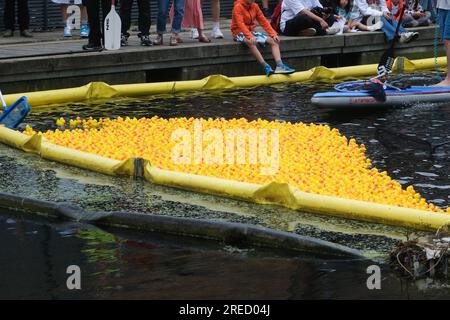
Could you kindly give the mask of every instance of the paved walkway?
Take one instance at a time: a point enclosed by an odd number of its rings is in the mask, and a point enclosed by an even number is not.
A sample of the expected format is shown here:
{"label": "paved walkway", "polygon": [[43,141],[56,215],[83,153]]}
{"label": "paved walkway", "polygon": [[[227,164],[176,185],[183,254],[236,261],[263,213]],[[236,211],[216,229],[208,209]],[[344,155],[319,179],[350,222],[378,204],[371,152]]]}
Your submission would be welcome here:
{"label": "paved walkway", "polygon": [[[79,30],[73,30],[73,36],[70,38],[63,38],[63,28],[48,32],[35,32],[33,38],[28,38],[20,37],[18,31],[15,32],[15,36],[11,38],[6,38],[0,37],[0,59],[4,60],[7,59],[33,57],[86,52],[82,49],[82,45],[87,44],[87,39],[81,39],[79,35]],[[140,46],[139,40],[136,36],[138,32],[136,27],[132,27],[130,32],[131,36],[129,39],[129,46],[120,48],[121,51],[141,49],[142,50],[150,50],[154,47],[146,47]],[[221,29],[225,36],[225,39],[211,39],[213,43],[221,43],[232,42],[230,28],[231,20],[221,20]],[[191,38],[190,30],[185,30],[180,34],[185,43],[173,48],[175,49],[187,45],[192,46],[193,44],[204,45],[196,40]],[[209,38],[212,26],[211,22],[205,23],[206,34]],[[150,30],[152,39],[155,39],[156,30],[154,25]],[[168,44],[169,38],[169,33],[164,39]],[[170,30],[170,25],[167,29]]]}

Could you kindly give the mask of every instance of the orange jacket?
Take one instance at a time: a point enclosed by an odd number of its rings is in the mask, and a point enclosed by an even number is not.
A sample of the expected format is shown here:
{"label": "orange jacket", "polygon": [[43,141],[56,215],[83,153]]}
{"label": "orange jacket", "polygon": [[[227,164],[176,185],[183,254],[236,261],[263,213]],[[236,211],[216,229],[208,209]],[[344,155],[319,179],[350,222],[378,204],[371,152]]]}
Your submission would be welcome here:
{"label": "orange jacket", "polygon": [[233,7],[232,16],[231,31],[234,39],[241,31],[248,40],[254,37],[250,32],[255,30],[256,26],[254,21],[256,19],[261,27],[272,37],[276,36],[277,32],[272,28],[270,24],[264,16],[258,5],[254,2],[250,3],[246,0],[236,0]]}
{"label": "orange jacket", "polygon": [[[404,4],[403,0],[399,0],[399,5],[398,3],[399,9],[397,15],[394,16],[394,18],[398,21],[400,17],[400,15],[402,11]],[[386,5],[390,12],[392,12],[392,0],[386,0]]]}

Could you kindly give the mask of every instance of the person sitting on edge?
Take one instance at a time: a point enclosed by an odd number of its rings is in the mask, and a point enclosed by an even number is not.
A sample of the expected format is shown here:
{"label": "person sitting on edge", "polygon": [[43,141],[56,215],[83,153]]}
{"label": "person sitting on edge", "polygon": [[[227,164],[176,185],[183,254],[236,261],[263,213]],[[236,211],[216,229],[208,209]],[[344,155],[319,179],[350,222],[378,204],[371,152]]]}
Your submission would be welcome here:
{"label": "person sitting on edge", "polygon": [[[379,18],[383,24],[382,29],[388,41],[390,41],[394,39],[397,26],[397,22],[389,11],[386,4],[386,0],[355,0],[352,12],[352,20],[360,22],[367,25],[369,18]],[[401,26],[399,28],[400,43],[407,43],[417,38],[419,34],[416,32],[409,32]]]}
{"label": "person sitting on edge", "polygon": [[[438,0],[437,4],[438,12],[438,20],[441,32],[441,36],[444,43],[447,59],[447,69],[450,61],[450,0]],[[450,73],[448,69],[447,73],[446,78],[434,86],[441,87],[450,87]]]}
{"label": "person sitting on edge", "polygon": [[381,21],[373,25],[369,26],[364,25],[360,22],[352,20],[351,15],[353,4],[353,0],[335,0],[337,4],[335,13],[343,18],[344,26],[342,30],[343,33],[347,33],[357,31],[354,29],[358,29],[364,31],[375,31],[381,29],[382,25]]}
{"label": "person sitting on edge", "polygon": [[283,34],[289,36],[308,36],[332,34],[339,32],[339,28],[329,28],[336,20],[334,14],[328,14],[328,20],[312,12],[314,11],[318,11],[323,8],[322,4],[317,0],[284,0],[281,9],[280,29]]}
{"label": "person sitting on edge", "polygon": [[[259,7],[255,2],[255,0],[236,0],[232,12],[231,32],[234,40],[238,42],[245,43],[249,48],[251,52],[259,63],[263,66],[265,74],[269,76],[274,73],[280,73],[289,74],[295,72],[295,70],[289,67],[282,62],[279,46],[280,40],[276,32],[267,20]],[[276,67],[275,71],[265,61],[257,47],[257,45],[264,47],[266,43],[271,44],[272,54],[276,63]],[[260,25],[269,36],[267,34],[255,31],[256,27],[254,21],[257,20]]]}
{"label": "person sitting on edge", "polygon": [[[421,7],[418,0],[410,0],[409,5],[405,10],[402,22],[403,27],[408,27],[427,26],[431,24],[431,19],[430,21],[431,13],[429,12],[424,12]],[[404,0],[386,0],[387,7],[395,19],[399,21],[402,10],[404,6]]]}

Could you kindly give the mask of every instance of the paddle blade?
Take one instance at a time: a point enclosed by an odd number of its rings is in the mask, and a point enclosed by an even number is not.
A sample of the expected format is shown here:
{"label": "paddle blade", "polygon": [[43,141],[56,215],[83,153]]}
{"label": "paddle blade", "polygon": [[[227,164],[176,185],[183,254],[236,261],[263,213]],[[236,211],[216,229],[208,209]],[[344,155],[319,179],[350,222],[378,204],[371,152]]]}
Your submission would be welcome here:
{"label": "paddle blade", "polygon": [[105,42],[104,47],[108,50],[116,50],[120,49],[121,41],[121,21],[120,17],[117,13],[113,4],[109,13],[106,17],[104,22]]}
{"label": "paddle blade", "polygon": [[394,55],[394,49],[392,45],[389,49],[384,52],[380,60],[377,70],[378,76],[381,77],[388,75],[392,70],[393,65],[395,60]]}
{"label": "paddle blade", "polygon": [[4,113],[0,117],[0,123],[11,129],[16,127],[22,122],[29,112],[30,110],[27,100],[25,96],[20,98],[10,107],[5,108]]}

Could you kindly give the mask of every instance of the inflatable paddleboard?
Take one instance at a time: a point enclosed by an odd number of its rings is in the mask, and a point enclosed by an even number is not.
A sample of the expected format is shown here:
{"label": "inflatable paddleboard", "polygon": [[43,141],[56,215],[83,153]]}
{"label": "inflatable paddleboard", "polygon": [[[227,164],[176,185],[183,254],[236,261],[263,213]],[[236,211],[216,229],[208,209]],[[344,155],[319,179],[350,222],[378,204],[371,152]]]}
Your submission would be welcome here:
{"label": "inflatable paddleboard", "polygon": [[429,103],[450,102],[450,87],[437,87],[413,86],[409,88],[400,90],[396,89],[388,88],[385,90],[386,96],[386,101],[382,101],[372,96],[368,91],[352,91],[338,92],[340,91],[318,93],[314,94],[311,100],[313,105],[322,108],[356,108],[379,107],[404,106],[420,103]]}

